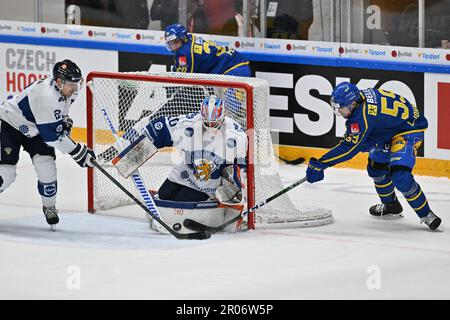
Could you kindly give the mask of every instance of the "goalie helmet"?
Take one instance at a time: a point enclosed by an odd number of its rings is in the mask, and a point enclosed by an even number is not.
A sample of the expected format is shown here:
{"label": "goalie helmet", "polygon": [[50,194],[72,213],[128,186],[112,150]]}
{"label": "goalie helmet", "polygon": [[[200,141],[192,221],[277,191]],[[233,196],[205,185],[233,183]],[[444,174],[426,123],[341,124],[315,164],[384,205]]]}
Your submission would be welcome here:
{"label": "goalie helmet", "polygon": [[360,102],[362,99],[359,93],[359,90],[357,86],[348,82],[343,82],[335,87],[331,95],[331,101],[330,99],[331,106],[336,114],[339,116],[338,109],[350,106],[354,102]]}
{"label": "goalie helmet", "polygon": [[201,113],[203,121],[203,125],[208,129],[209,128],[219,129],[223,123],[225,118],[225,108],[223,100],[218,97],[214,95],[211,95],[203,100],[201,107]]}

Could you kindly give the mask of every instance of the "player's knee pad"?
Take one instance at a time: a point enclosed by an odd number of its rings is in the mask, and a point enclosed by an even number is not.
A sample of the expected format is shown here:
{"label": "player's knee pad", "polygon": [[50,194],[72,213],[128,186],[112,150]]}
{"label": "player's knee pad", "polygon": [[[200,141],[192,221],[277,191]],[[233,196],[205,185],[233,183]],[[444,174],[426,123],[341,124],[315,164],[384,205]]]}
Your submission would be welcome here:
{"label": "player's knee pad", "polygon": [[[43,197],[46,198],[51,198],[57,195],[57,183],[56,179],[55,181],[48,183],[44,183],[40,181],[38,181],[38,186],[37,184],[39,194]],[[50,204],[53,205],[53,204],[54,203]]]}
{"label": "player's knee pad", "polygon": [[1,164],[0,167],[0,192],[4,191],[6,189],[15,181],[16,177],[16,165],[9,165]]}
{"label": "player's knee pad", "polygon": [[374,160],[370,159],[368,161],[367,170],[369,177],[373,178],[374,180],[381,179],[385,176],[389,174],[389,163],[383,163],[375,162]]}
{"label": "player's knee pad", "polygon": [[57,172],[55,160],[52,156],[36,154],[32,159],[33,164],[38,177],[38,180],[43,183],[49,183],[53,182],[57,180]]}
{"label": "player's knee pad", "polygon": [[416,184],[410,168],[400,166],[396,166],[391,168],[391,174],[394,185],[398,190],[405,194],[406,193],[410,192],[412,188],[415,188],[417,184]]}

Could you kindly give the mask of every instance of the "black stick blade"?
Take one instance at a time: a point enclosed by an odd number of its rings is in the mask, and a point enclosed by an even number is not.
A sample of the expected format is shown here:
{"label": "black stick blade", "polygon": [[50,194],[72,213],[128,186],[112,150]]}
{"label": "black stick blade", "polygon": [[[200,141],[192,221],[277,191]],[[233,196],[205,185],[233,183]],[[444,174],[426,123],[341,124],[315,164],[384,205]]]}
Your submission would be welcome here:
{"label": "black stick blade", "polygon": [[212,233],[206,230],[204,231],[187,234],[183,234],[183,236],[186,236],[185,239],[196,240],[205,240],[210,238]]}
{"label": "black stick blade", "polygon": [[183,222],[184,227],[185,227],[192,230],[200,232],[206,232],[215,231],[210,229],[215,229],[212,227],[210,227],[193,220],[189,219],[185,219]]}
{"label": "black stick blade", "polygon": [[278,156],[280,160],[281,160],[288,164],[293,165],[297,165],[302,164],[305,160],[305,158],[301,157],[296,159],[290,160],[285,159],[279,156]]}

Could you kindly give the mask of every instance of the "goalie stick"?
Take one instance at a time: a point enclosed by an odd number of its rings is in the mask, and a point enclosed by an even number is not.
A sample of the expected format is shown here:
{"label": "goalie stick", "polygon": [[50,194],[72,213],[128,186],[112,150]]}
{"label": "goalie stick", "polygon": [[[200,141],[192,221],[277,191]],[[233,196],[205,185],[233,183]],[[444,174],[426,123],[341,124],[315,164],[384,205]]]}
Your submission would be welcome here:
{"label": "goalie stick", "polygon": [[[138,200],[127,190],[116,180],[111,176],[102,168],[100,169],[99,166],[95,166],[98,168],[114,183],[123,191],[128,195],[131,196],[130,198],[140,205],[148,213],[167,230],[179,239],[206,239],[210,237],[210,234],[188,234],[192,236],[190,237],[184,238],[182,234],[176,232],[170,228],[167,224],[163,223],[157,210],[152,197],[149,193],[142,179],[138,170],[134,171],[131,176],[133,181],[141,196],[145,203],[145,206]],[[120,139],[108,114],[106,109],[102,108],[101,110],[110,129],[116,141],[120,144]]]}
{"label": "goalie stick", "polygon": [[216,227],[207,226],[196,221],[189,219],[185,219],[183,223],[185,227],[195,231],[203,231],[208,232],[215,233],[222,230],[240,219],[246,216],[253,211],[262,207],[266,204],[279,197],[285,193],[293,189],[306,181],[306,176],[283,189],[277,193],[262,201],[258,204],[245,211],[221,225]]}
{"label": "goalie stick", "polygon": [[207,230],[190,233],[185,234],[179,233],[174,230],[163,221],[160,218],[157,214],[156,208],[155,206],[148,208],[141,202],[129,191],[118,181],[112,176],[93,158],[90,162],[107,177],[129,197],[137,204],[147,213],[176,238],[179,239],[189,239],[202,240],[207,239],[211,237],[211,233]]}

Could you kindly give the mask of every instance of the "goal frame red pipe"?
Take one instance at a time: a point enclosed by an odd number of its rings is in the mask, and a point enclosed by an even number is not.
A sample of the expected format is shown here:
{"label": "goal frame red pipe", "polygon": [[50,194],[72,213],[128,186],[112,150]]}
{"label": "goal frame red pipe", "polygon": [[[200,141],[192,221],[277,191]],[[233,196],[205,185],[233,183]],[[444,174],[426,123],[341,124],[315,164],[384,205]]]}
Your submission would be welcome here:
{"label": "goal frame red pipe", "polygon": [[[255,203],[254,147],[255,140],[254,135],[253,93],[253,88],[249,84],[240,82],[230,82],[219,80],[189,79],[181,78],[175,78],[151,75],[138,74],[99,72],[90,72],[87,77],[86,82],[88,83],[95,78],[102,78],[124,80],[132,80],[152,82],[160,82],[178,84],[195,85],[216,86],[230,88],[238,88],[246,91],[246,108],[247,126],[246,131],[248,139],[247,160],[247,196],[248,208],[253,207]],[[94,134],[93,121],[93,96],[91,90],[86,89],[86,105],[87,147],[93,148],[93,138]],[[87,172],[88,192],[88,212],[95,213],[94,202],[94,173],[93,168],[88,168]],[[253,212],[248,215],[248,220],[247,229],[255,229],[255,217]]]}

